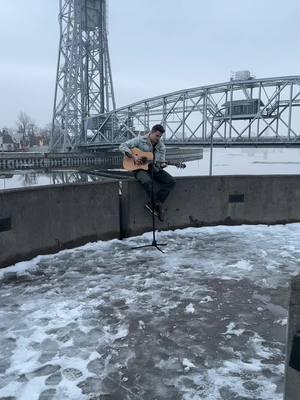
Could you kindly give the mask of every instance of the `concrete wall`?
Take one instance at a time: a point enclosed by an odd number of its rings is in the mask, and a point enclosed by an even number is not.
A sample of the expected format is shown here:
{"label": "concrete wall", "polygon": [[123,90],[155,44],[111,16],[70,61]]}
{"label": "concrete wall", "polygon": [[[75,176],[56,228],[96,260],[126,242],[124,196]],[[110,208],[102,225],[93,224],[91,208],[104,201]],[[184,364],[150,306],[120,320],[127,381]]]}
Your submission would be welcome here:
{"label": "concrete wall", "polygon": [[120,152],[107,151],[93,154],[89,153],[51,153],[29,152],[0,152],[0,170],[17,170],[21,169],[23,170],[35,168],[66,168],[82,166],[97,166],[103,168],[121,167],[123,156]]}
{"label": "concrete wall", "polygon": [[[222,176],[177,178],[177,185],[166,201],[166,222],[157,222],[157,228],[162,230],[195,226],[226,224],[255,224],[259,223],[270,224],[300,221],[300,176],[296,175],[281,176]],[[146,214],[143,205],[146,199],[137,181],[125,181],[123,186],[122,233],[124,237],[138,234],[151,229],[152,223],[151,215]]]}
{"label": "concrete wall", "polygon": [[62,185],[4,191],[0,192],[0,267],[12,264],[21,260],[29,259],[36,255],[55,252],[67,247],[71,247],[100,239],[119,238],[119,206],[118,183],[110,181],[93,184]]}
{"label": "concrete wall", "polygon": [[[285,378],[285,391],[284,400],[299,400],[300,392],[300,321],[300,275],[297,276],[292,278],[290,286],[290,294],[289,311],[287,335],[286,357]],[[299,337],[295,340],[295,336]]]}
{"label": "concrete wall", "polygon": [[[85,184],[51,186],[16,190],[0,191],[0,268],[39,254],[54,252],[66,247],[71,247],[91,241],[136,235],[152,229],[152,218],[144,209],[145,195],[137,180],[122,181],[122,199],[120,208],[119,189],[119,182],[113,181]],[[270,224],[300,221],[300,176],[285,176],[226,176],[178,178],[176,186],[166,203],[166,220],[162,223],[157,221],[157,228],[161,230],[198,226],[224,224],[254,224],[259,223]]]}

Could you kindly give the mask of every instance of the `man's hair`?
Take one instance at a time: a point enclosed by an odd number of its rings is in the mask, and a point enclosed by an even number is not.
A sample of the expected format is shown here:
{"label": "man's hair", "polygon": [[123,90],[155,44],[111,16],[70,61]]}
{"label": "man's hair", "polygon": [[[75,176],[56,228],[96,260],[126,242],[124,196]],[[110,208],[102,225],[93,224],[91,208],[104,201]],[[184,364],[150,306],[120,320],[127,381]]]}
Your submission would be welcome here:
{"label": "man's hair", "polygon": [[151,129],[151,133],[158,131],[159,131],[162,135],[165,131],[164,127],[160,124],[158,124],[154,125]]}

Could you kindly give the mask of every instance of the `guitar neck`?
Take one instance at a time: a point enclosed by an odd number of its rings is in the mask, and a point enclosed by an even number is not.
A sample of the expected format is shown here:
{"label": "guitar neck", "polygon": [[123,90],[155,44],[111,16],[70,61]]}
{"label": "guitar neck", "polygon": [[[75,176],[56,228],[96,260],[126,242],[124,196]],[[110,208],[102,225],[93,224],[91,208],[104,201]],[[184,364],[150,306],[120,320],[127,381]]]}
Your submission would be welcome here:
{"label": "guitar neck", "polygon": [[[171,161],[155,161],[155,165],[156,163],[159,164],[165,164],[169,166],[174,166],[178,168],[185,168],[186,166],[185,164],[181,162]],[[148,165],[149,164],[153,164],[153,160],[147,160]]]}

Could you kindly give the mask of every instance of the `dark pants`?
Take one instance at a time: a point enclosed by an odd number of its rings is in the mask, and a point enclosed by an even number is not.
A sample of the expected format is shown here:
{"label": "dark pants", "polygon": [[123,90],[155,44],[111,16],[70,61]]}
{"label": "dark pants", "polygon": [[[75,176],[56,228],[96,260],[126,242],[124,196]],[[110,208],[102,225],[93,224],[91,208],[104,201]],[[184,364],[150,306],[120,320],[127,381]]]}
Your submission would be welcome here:
{"label": "dark pants", "polygon": [[[153,171],[154,183],[154,202],[158,201],[162,203],[164,202],[175,185],[176,181],[170,174],[163,170],[159,170],[158,172]],[[147,171],[143,170],[139,170],[135,172],[135,177],[140,183],[150,199],[152,195],[152,174],[151,170]],[[155,183],[159,182],[159,189],[157,190]]]}

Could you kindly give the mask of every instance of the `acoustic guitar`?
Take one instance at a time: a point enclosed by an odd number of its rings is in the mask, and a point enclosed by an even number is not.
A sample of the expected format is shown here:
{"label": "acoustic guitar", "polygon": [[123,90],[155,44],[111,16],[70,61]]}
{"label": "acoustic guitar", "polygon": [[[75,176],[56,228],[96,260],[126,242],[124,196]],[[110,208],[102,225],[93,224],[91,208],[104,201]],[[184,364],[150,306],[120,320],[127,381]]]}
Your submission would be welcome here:
{"label": "acoustic guitar", "polygon": [[[123,160],[123,166],[125,170],[129,171],[144,170],[148,170],[150,164],[153,164],[153,153],[151,152],[144,152],[137,148],[132,148],[131,151],[134,155],[141,158],[142,160],[142,164],[135,164],[133,158],[132,158],[125,156]],[[167,161],[162,163],[176,167],[179,168],[185,168],[186,164],[179,162],[175,162]],[[161,162],[155,161],[155,164],[159,164]]]}

